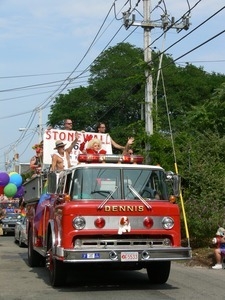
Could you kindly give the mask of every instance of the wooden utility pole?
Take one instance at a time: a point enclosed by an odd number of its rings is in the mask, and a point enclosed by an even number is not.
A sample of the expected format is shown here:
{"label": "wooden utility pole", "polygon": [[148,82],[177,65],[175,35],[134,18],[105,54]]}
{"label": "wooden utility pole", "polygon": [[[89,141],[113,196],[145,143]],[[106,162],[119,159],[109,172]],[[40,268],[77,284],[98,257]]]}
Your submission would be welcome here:
{"label": "wooden utility pole", "polygon": [[[153,132],[153,119],[152,115],[153,99],[153,85],[151,69],[152,60],[151,43],[151,30],[157,27],[161,28],[165,31],[173,28],[177,30],[178,32],[185,28],[185,30],[189,29],[189,15],[185,17],[185,16],[182,17],[182,21],[180,23],[176,22],[174,18],[169,19],[169,16],[165,10],[165,14],[160,16],[161,20],[156,22],[151,21],[151,0],[143,0],[143,21],[136,21],[135,16],[132,12],[131,8],[127,11],[123,13],[124,26],[127,30],[131,26],[141,26],[144,30],[144,60],[148,66],[145,71],[145,76],[146,80],[145,85],[145,114],[144,112],[145,120],[145,132],[149,137]],[[146,154],[146,161],[148,164],[150,160],[149,157],[150,144],[147,142],[145,146]]]}

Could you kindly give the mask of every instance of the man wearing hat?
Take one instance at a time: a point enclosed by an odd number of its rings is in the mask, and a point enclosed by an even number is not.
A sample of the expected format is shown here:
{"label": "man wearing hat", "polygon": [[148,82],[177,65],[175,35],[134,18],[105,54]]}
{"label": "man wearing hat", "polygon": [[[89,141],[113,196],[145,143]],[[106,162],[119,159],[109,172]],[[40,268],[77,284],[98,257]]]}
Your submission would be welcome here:
{"label": "man wearing hat", "polygon": [[36,144],[31,148],[34,149],[36,151],[36,155],[31,158],[30,163],[30,167],[33,173],[32,177],[36,176],[36,175],[41,173],[42,168],[43,156],[43,141],[38,144]]}
{"label": "man wearing hat", "polygon": [[66,144],[64,144],[64,142],[60,140],[58,140],[55,142],[55,146],[54,150],[57,150],[57,153],[54,153],[52,156],[52,162],[51,171],[61,171],[68,168],[72,167],[70,160],[70,154],[73,148],[77,142],[78,140],[78,133],[75,134],[75,139],[68,148],[65,149]]}

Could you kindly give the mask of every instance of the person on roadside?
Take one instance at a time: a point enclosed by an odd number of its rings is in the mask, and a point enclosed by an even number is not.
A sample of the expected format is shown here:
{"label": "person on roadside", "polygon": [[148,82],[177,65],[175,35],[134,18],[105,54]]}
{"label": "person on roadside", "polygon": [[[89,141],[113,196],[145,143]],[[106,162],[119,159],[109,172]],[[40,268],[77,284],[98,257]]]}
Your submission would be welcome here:
{"label": "person on roadside", "polygon": [[1,206],[0,209],[0,223],[1,225],[1,221],[5,216],[5,211]]}
{"label": "person on roadside", "polygon": [[[106,133],[106,127],[105,123],[99,122],[98,124],[97,122],[96,128],[96,132],[99,133]],[[112,146],[113,148],[124,151],[125,150],[125,146],[122,146],[117,143],[110,137]]]}
{"label": "person on roadside", "polygon": [[216,262],[216,263],[213,267],[212,265],[212,269],[216,270],[224,268],[223,267],[222,263],[224,256],[225,258],[225,229],[221,227],[217,230],[216,236],[218,236],[212,240],[213,244],[217,247],[214,248],[214,254]]}
{"label": "person on roadside", "polygon": [[8,205],[6,209],[6,213],[13,213],[14,212],[14,208],[11,203],[9,204]]}

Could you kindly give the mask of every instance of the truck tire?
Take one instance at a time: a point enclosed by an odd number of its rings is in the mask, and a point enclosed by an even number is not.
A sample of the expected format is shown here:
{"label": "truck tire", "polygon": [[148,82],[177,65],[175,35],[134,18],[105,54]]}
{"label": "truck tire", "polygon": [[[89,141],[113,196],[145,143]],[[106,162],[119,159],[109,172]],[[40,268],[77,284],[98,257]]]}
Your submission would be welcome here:
{"label": "truck tire", "polygon": [[53,246],[52,239],[52,234],[50,234],[49,237],[48,242],[47,261],[47,268],[48,266],[50,285],[51,283],[52,287],[59,287],[65,285],[67,275],[66,270],[66,268],[63,262],[60,261],[53,257],[52,244]]}
{"label": "truck tire", "polygon": [[170,272],[171,262],[169,261],[159,261],[157,262],[151,262],[147,268],[147,273],[149,280],[151,284],[164,284],[168,280]]}
{"label": "truck tire", "polygon": [[32,228],[29,229],[28,242],[28,263],[30,267],[40,267],[44,265],[44,258],[37,252],[33,249],[33,232]]}

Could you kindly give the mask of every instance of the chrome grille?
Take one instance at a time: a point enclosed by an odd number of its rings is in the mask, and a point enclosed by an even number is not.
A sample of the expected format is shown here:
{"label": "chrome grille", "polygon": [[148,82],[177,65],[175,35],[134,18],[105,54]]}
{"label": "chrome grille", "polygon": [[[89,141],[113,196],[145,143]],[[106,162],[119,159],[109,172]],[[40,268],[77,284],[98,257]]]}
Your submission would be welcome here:
{"label": "chrome grille", "polygon": [[80,238],[74,241],[74,248],[78,248],[80,249],[84,248],[86,249],[90,247],[91,248],[96,247],[94,248],[105,249],[109,247],[111,248],[109,249],[117,248],[130,247],[130,248],[134,247],[136,248],[140,246],[142,248],[151,248],[161,246],[165,246],[163,242],[164,240],[163,238],[157,239],[90,239]]}

